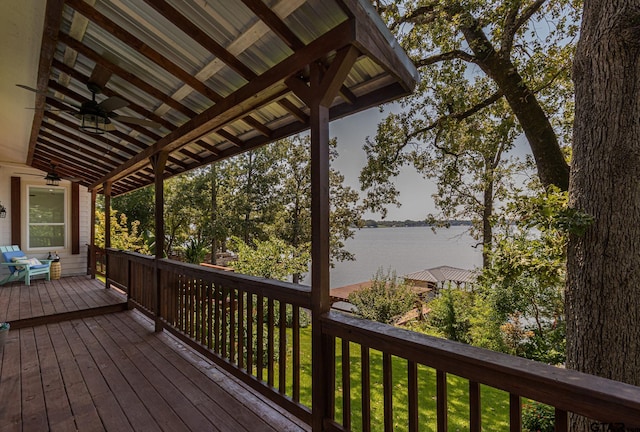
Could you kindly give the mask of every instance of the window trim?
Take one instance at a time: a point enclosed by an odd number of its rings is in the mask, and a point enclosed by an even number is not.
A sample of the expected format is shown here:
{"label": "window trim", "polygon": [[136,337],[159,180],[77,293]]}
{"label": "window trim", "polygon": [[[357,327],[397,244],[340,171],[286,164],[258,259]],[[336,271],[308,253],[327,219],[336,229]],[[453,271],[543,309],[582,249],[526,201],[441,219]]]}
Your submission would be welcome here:
{"label": "window trim", "polygon": [[[26,236],[27,250],[42,251],[49,250],[53,248],[59,250],[63,250],[67,248],[69,228],[68,194],[67,188],[63,186],[53,186],[35,185],[27,185],[26,219]],[[31,189],[51,189],[62,190],[63,200],[63,223],[40,223],[32,224],[30,220],[31,198]],[[40,247],[35,247],[31,245],[31,239],[30,234],[31,226],[45,226],[63,226],[63,245],[56,245]]]}

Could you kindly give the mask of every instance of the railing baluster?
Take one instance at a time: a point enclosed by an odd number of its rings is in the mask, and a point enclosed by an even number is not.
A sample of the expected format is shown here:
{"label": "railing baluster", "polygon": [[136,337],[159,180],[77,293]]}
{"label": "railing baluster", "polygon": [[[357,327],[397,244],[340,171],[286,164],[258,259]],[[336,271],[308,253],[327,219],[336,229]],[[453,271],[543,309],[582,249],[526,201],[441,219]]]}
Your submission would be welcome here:
{"label": "railing baluster", "polygon": [[254,304],[253,299],[254,295],[251,293],[247,293],[247,322],[246,326],[247,342],[246,344],[247,348],[247,371],[251,374],[253,374],[253,360],[254,356],[253,341],[253,324]]}
{"label": "railing baluster", "polygon": [[222,336],[221,340],[222,348],[222,358],[228,358],[228,331],[227,327],[228,323],[229,295],[229,290],[226,286],[222,286],[222,308],[221,312],[222,318],[221,328]]}
{"label": "railing baluster", "polygon": [[371,428],[371,415],[370,398],[371,394],[370,389],[370,363],[369,348],[361,344],[361,387],[362,391],[361,395],[362,411],[362,424],[363,432],[370,432]]}
{"label": "railing baluster", "polygon": [[182,285],[184,276],[180,275],[178,278],[178,284],[176,294],[177,309],[176,324],[176,328],[182,331],[182,319],[184,316],[184,310],[183,312],[184,303],[182,300],[184,291]]}
{"label": "railing baluster", "polygon": [[258,295],[257,300],[257,360],[256,358],[257,375],[258,380],[263,381],[264,357],[264,299],[262,295]]}
{"label": "railing baluster", "polygon": [[469,402],[470,428],[470,432],[481,432],[481,399],[480,386],[478,382],[473,381],[469,381]]}
{"label": "railing baluster", "polygon": [[236,361],[235,355],[236,353],[236,344],[235,346],[237,328],[236,323],[236,309],[237,305],[236,300],[236,289],[230,289],[229,294],[229,314],[230,318],[229,325],[229,359],[232,364]]}
{"label": "railing baluster", "polygon": [[350,345],[349,341],[345,339],[341,339],[342,367],[342,378],[343,400],[342,408],[343,414],[343,421],[342,423],[345,429],[350,430],[351,428],[351,389],[350,382],[351,378],[350,373]]}
{"label": "railing baluster", "polygon": [[417,432],[418,430],[419,417],[418,404],[418,369],[416,361],[408,361],[407,365],[408,371],[407,375],[408,377],[408,414],[409,432]]}
{"label": "railing baluster", "polygon": [[193,335],[194,309],[194,283],[193,278],[190,277],[188,280],[187,290],[188,306],[188,310],[187,317],[188,321],[187,330],[187,334],[191,336]]}
{"label": "railing baluster", "polygon": [[286,318],[286,314],[287,304],[280,301],[279,304],[279,371],[279,391],[282,395],[286,393],[287,351]]}
{"label": "railing baluster", "polygon": [[202,302],[202,281],[199,279],[194,280],[195,286],[195,330],[195,335],[194,339],[201,343],[203,342],[202,339]]}
{"label": "railing baluster", "polygon": [[244,368],[244,351],[245,353],[244,344],[244,334],[245,328],[244,321],[245,317],[244,308],[244,295],[245,297],[244,291],[238,290],[237,296],[238,312],[238,319],[237,350],[238,366],[240,369]]}
{"label": "railing baluster", "polygon": [[336,383],[336,369],[337,365],[336,354],[336,337],[329,335],[322,335],[322,342],[325,347],[323,350],[327,357],[322,360],[328,362],[327,373],[324,396],[325,398],[325,405],[327,408],[328,419],[335,420],[335,405]]}
{"label": "railing baluster", "polygon": [[383,353],[383,387],[384,409],[384,428],[385,432],[393,432],[393,392],[392,369],[392,358],[391,354]]}
{"label": "railing baluster", "polygon": [[565,411],[555,407],[555,432],[566,432],[569,430],[568,423],[568,413]]}
{"label": "railing baluster", "polygon": [[207,347],[211,350],[213,347],[214,342],[213,337],[214,339],[213,319],[214,314],[213,310],[214,304],[214,285],[210,281],[207,285]]}
{"label": "railing baluster", "polygon": [[300,308],[297,306],[293,306],[292,346],[293,378],[293,384],[292,397],[295,402],[299,402],[300,398]]}
{"label": "railing baluster", "polygon": [[447,407],[447,377],[446,372],[437,370],[436,375],[436,383],[437,415],[437,428],[438,432],[446,432],[448,428]]}
{"label": "railing baluster", "polygon": [[222,303],[221,294],[221,289],[219,284],[215,284],[214,289],[214,349],[216,353],[220,354],[221,350],[221,342],[220,337],[221,331],[220,327],[221,319],[221,301]]}
{"label": "railing baluster", "polygon": [[268,303],[267,330],[267,335],[268,339],[267,342],[267,362],[268,366],[267,373],[267,382],[270,388],[274,386],[274,338],[275,334],[274,327],[274,301],[270,296],[267,301]]}
{"label": "railing baluster", "polygon": [[510,432],[520,432],[521,428],[521,400],[519,395],[513,394],[509,394],[510,428]]}

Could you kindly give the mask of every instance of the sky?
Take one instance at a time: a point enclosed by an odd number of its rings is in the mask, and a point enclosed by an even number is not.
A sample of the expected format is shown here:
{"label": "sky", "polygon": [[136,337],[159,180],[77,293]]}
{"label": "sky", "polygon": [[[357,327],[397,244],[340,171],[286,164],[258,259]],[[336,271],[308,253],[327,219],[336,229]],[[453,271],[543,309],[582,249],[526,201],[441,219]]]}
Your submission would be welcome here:
{"label": "sky", "polygon": [[[383,113],[376,107],[367,110],[330,123],[330,136],[337,138],[337,150],[339,155],[332,166],[345,176],[345,184],[360,192],[360,186],[358,178],[361,170],[366,165],[366,156],[363,146],[367,137],[375,137],[377,124],[385,118],[394,106],[386,105]],[[400,191],[399,200],[402,205],[398,208],[394,205],[389,206],[386,220],[424,220],[428,213],[436,212],[431,195],[437,190],[434,182],[423,178],[411,167],[405,167],[395,181],[397,189]],[[382,220],[381,215],[368,212],[364,215],[365,219]]]}

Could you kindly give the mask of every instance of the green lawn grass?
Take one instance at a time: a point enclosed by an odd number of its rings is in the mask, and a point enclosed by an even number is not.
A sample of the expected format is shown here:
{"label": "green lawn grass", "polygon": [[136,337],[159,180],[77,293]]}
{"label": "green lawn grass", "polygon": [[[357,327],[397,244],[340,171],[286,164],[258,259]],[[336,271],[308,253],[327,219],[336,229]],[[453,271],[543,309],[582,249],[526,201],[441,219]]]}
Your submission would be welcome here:
{"label": "green lawn grass", "polygon": [[[509,393],[485,386],[481,386],[482,426],[484,430],[509,431]],[[469,411],[468,380],[452,375],[447,375],[448,419],[449,431],[465,431],[469,429]],[[419,365],[418,372],[419,421],[421,431],[436,431],[436,370]],[[407,361],[393,356],[392,361],[394,431],[408,431]],[[383,430],[384,404],[382,386],[382,352],[371,350],[370,354],[371,416],[371,430]],[[357,431],[362,429],[361,394],[361,358],[359,345],[350,343],[351,404],[352,430]],[[301,369],[300,398],[301,403],[311,407],[311,326],[300,330]],[[342,407],[342,358],[341,341],[337,340],[336,345],[336,422],[341,423],[343,418]],[[292,395],[292,374],[288,366],[289,371],[287,379],[287,394]],[[291,364],[291,345],[288,339],[287,364]]]}

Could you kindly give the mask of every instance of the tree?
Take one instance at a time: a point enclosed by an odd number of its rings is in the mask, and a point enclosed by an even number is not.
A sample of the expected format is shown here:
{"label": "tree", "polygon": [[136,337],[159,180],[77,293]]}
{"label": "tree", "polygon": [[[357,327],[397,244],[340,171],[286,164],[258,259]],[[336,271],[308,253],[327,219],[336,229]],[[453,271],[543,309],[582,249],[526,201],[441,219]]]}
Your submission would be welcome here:
{"label": "tree", "polygon": [[[135,221],[131,223],[131,228],[129,228],[128,220],[127,216],[122,212],[118,218],[117,211],[113,211],[110,218],[111,228],[111,247],[117,249],[138,252],[149,256],[150,252],[145,242],[143,237],[139,235],[139,222]],[[97,212],[97,219],[95,235],[95,243],[98,247],[105,248],[105,216],[104,212]]]}
{"label": "tree", "polygon": [[482,1],[473,2],[396,0],[375,3],[420,72],[422,81],[414,94],[404,99],[401,112],[392,113],[379,125],[376,137],[365,144],[368,161],[360,176],[361,188],[367,191],[367,208],[384,213],[384,205],[399,204],[398,193],[391,181],[404,165],[411,165],[426,177],[437,179],[438,191],[433,197],[441,214],[431,220],[461,217],[475,220],[475,236],[491,246],[491,223],[494,199],[500,199],[501,190],[513,171],[501,157],[512,147],[514,137],[523,132],[531,146],[540,178],[545,186],[554,184],[564,190],[568,187],[569,170],[562,147],[570,142],[573,89],[569,73],[579,12],[576,0]]}
{"label": "tree", "polygon": [[[570,368],[640,386],[640,262],[640,189],[637,182],[640,177],[640,153],[637,146],[640,141],[640,76],[638,66],[640,51],[640,2],[635,0],[626,2],[585,2],[581,35],[575,58],[574,73],[576,101],[570,203],[572,207],[593,216],[593,223],[582,236],[571,235],[568,246],[567,305],[567,364]],[[585,430],[584,424],[574,423],[575,430]]]}
{"label": "tree", "polygon": [[132,221],[139,221],[139,230],[143,235],[154,232],[154,207],[155,203],[154,198],[154,186],[148,186],[113,198],[111,202],[112,209],[122,214],[123,213],[127,215],[127,219],[130,229]]}
{"label": "tree", "polygon": [[380,268],[371,281],[371,286],[351,293],[348,297],[348,301],[356,307],[355,313],[363,318],[384,323],[391,324],[395,323],[400,317],[415,307],[418,299],[416,293],[403,280],[399,280],[394,272],[389,271],[385,274]]}
{"label": "tree", "polygon": [[266,227],[273,224],[280,201],[279,196],[280,189],[279,185],[282,179],[280,165],[283,155],[279,146],[269,145],[240,154],[228,160],[223,167],[226,184],[219,187],[227,187],[227,192],[230,196],[226,206],[230,228],[230,234],[240,237],[246,244],[250,244],[256,240],[266,240],[269,236]]}
{"label": "tree", "polygon": [[238,259],[232,263],[232,267],[240,273],[267,278],[281,280],[285,280],[293,274],[300,274],[306,272],[310,257],[306,247],[294,248],[281,239],[273,238],[264,241],[260,240],[255,240],[255,248],[247,244],[241,239],[237,237],[231,237],[232,248],[237,251]]}
{"label": "tree", "polygon": [[500,233],[491,256],[491,265],[484,268],[481,279],[481,289],[485,294],[506,338],[506,352],[553,364],[565,363],[565,325],[564,292],[566,261],[566,245],[569,233],[581,233],[590,225],[591,218],[568,207],[568,194],[552,187],[545,191],[539,186],[529,185],[529,189],[538,190],[537,194],[517,196],[508,207],[508,211],[501,222]]}
{"label": "tree", "polygon": [[[453,0],[416,2],[412,0],[397,0],[388,2],[377,1],[376,5],[421,73],[422,82],[416,92],[403,103],[405,111],[397,125],[395,144],[379,143],[369,154],[370,164],[387,176],[397,174],[397,168],[407,161],[405,152],[414,144],[436,141],[442,131],[455,126],[460,121],[477,115],[504,98],[531,146],[541,180],[545,186],[554,184],[564,190],[568,188],[569,169],[561,149],[562,137],[553,127],[563,123],[567,93],[571,94],[570,59],[573,48],[572,39],[577,33],[578,2],[570,0],[517,0],[462,2]],[[383,187],[384,191],[392,196],[393,190]],[[539,32],[537,24],[544,23]]]}

